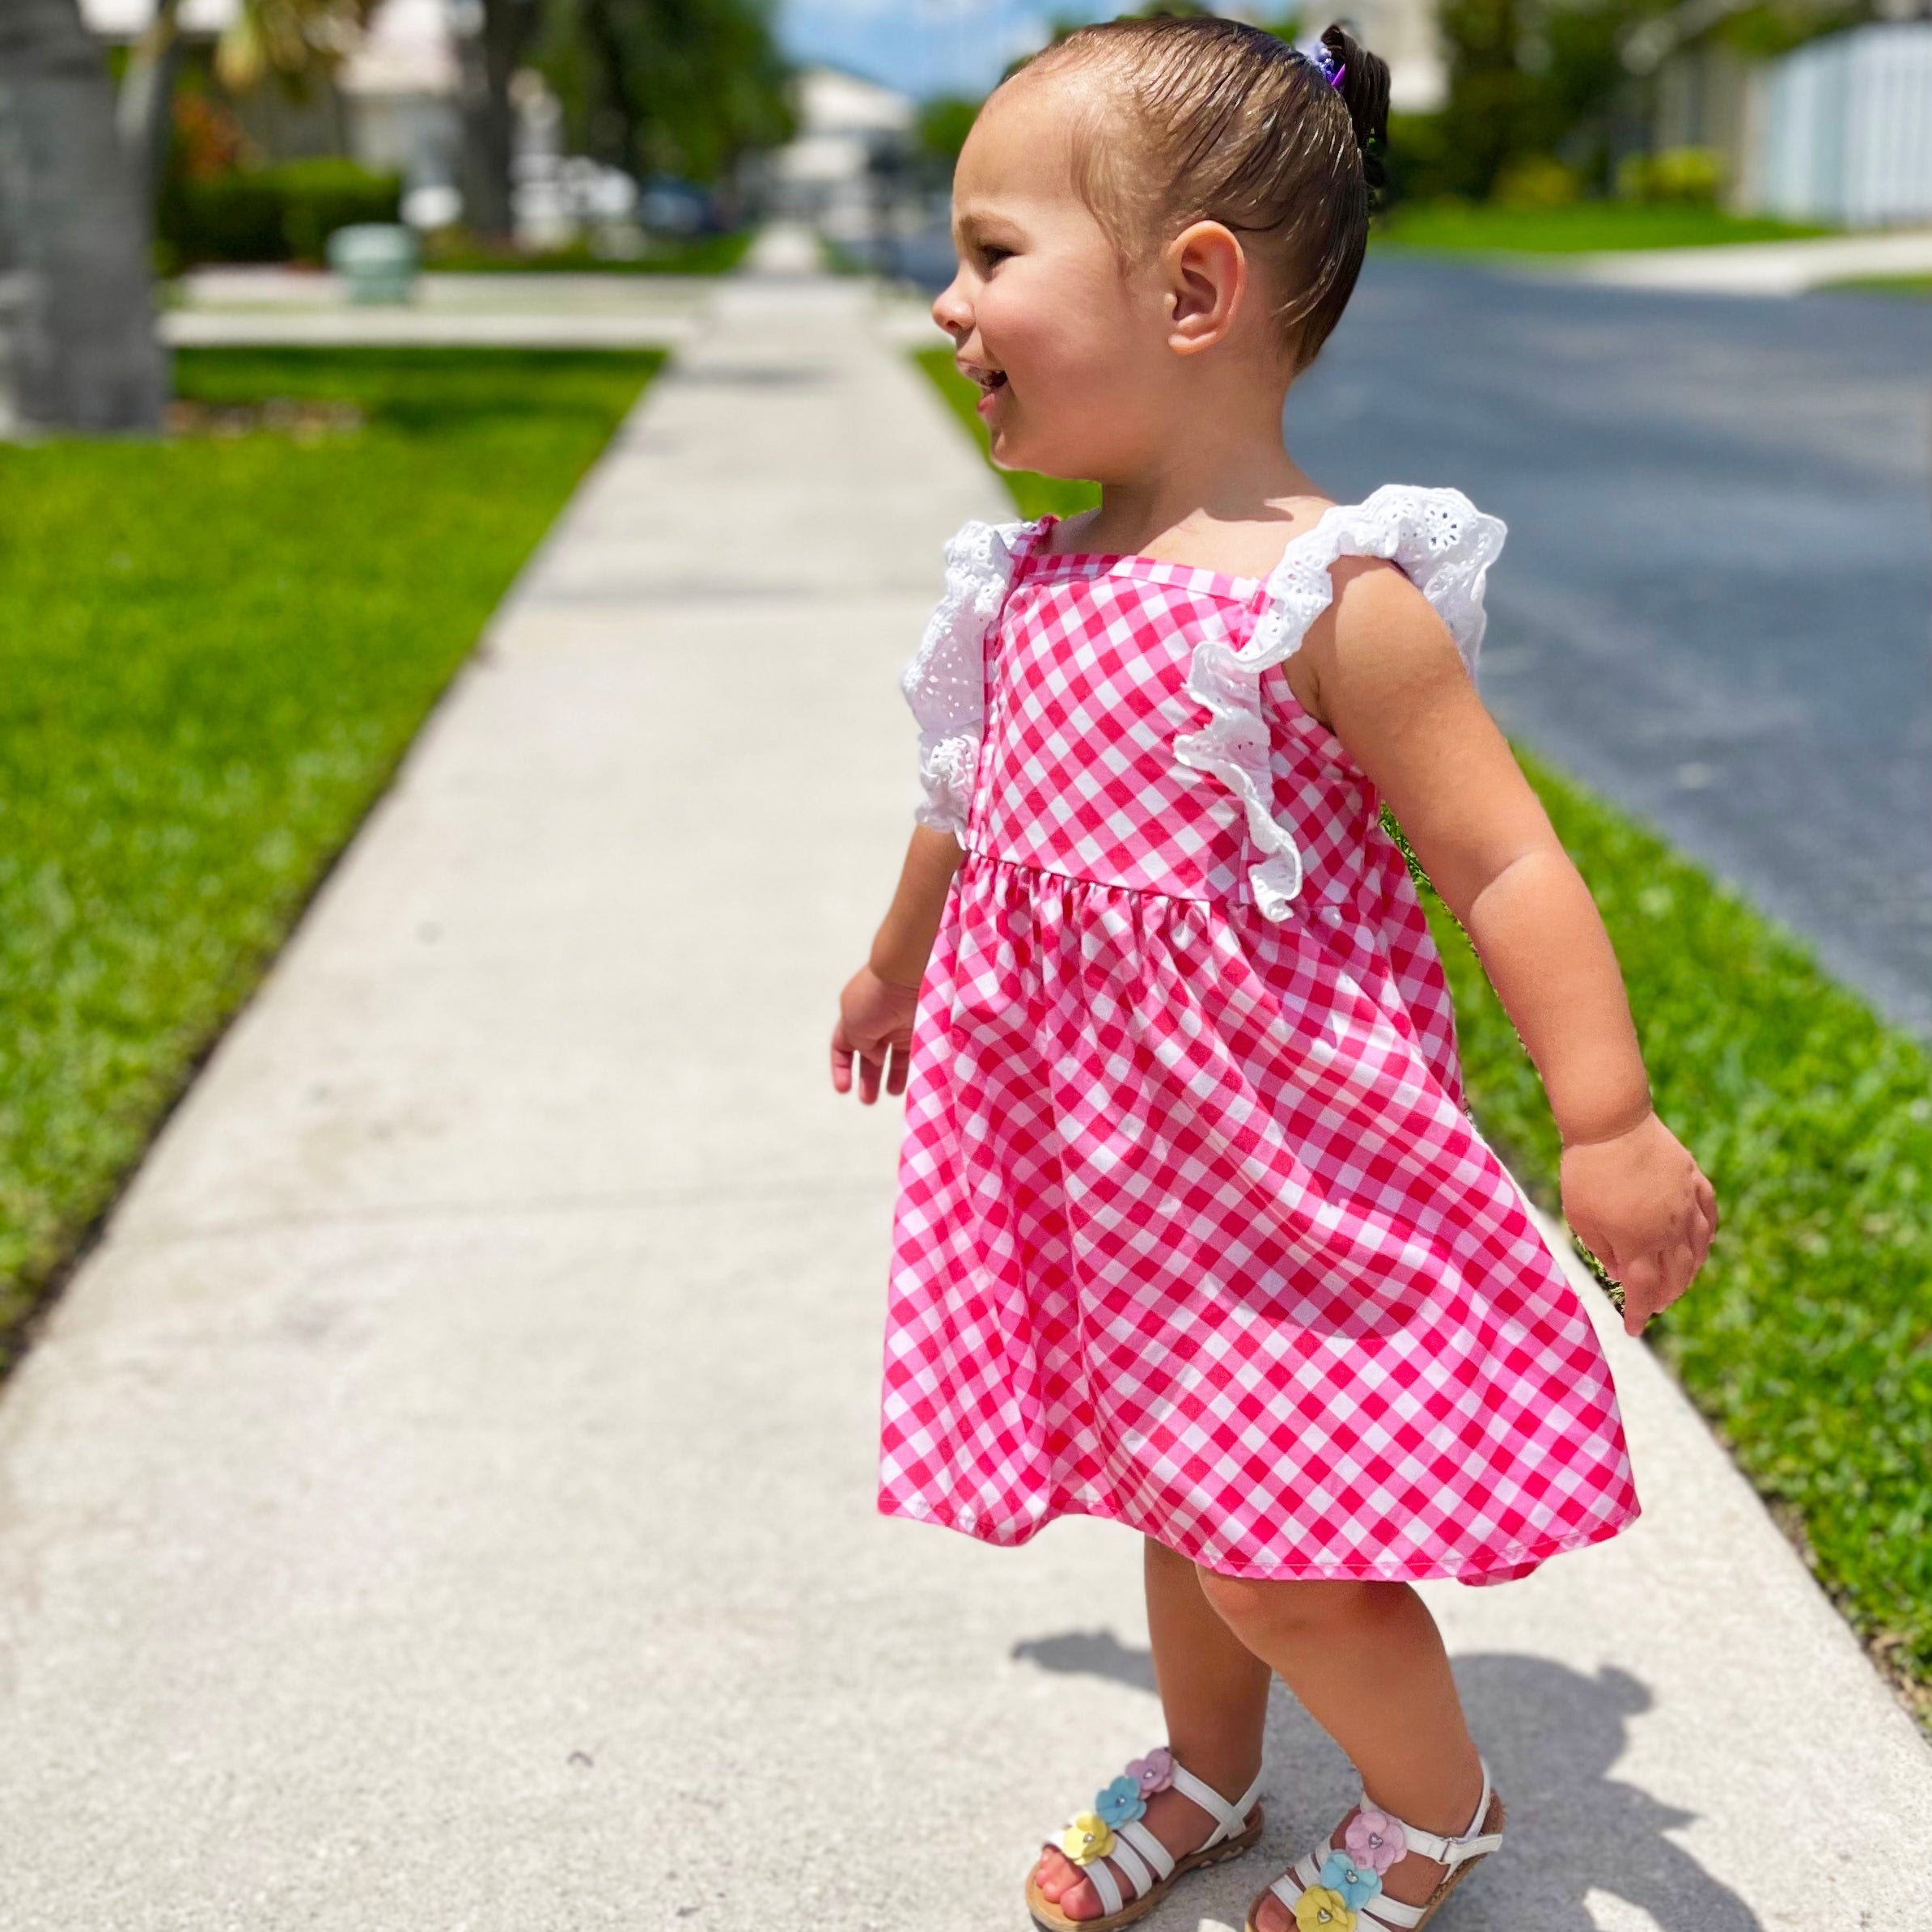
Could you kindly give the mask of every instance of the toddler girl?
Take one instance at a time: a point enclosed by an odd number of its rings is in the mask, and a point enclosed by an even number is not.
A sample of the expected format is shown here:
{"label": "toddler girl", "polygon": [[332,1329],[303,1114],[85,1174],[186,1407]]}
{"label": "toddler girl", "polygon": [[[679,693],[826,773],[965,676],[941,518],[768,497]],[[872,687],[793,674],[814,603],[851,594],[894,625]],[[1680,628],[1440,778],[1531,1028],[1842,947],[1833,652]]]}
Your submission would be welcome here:
{"label": "toddler girl", "polygon": [[885,1361],[881,1507],[1012,1544],[1066,1512],[1112,1517],[1145,1537],[1146,1595],[1168,1742],[1106,1785],[1030,1872],[1026,1897],[1040,1926],[1111,1928],[1140,1917],[1189,1871],[1253,1845],[1266,1694],[1277,1672],[1354,1761],[1364,1791],[1332,1835],[1255,1899],[1249,1932],[1419,1927],[1501,1835],[1503,1820],[1415,1578],[1496,1583],[1620,1531],[1638,1512],[1610,1377],[1587,1317],[1464,1108],[1449,1002],[1416,892],[1379,815],[1384,800],[1474,944],[1540,1072],[1562,1134],[1565,1212],[1624,1286],[1630,1332],[1684,1291],[1716,1222],[1709,1184],[1654,1112],[1616,960],[1589,896],[1473,689],[1485,579],[1504,532],[1454,490],[1384,486],[1358,505],[1330,502],[1282,448],[1283,397],[1340,318],[1362,262],[1388,70],[1336,28],[1311,56],[1229,21],[1159,19],[1083,29],[1009,79],[978,119],[955,181],[958,277],[935,303],[1003,464],[1099,481],[1101,506],[1078,519],[964,530],[947,550],[948,589],[908,675],[927,799],[870,963],[845,988],[832,1056],[837,1087],[909,1095]]}

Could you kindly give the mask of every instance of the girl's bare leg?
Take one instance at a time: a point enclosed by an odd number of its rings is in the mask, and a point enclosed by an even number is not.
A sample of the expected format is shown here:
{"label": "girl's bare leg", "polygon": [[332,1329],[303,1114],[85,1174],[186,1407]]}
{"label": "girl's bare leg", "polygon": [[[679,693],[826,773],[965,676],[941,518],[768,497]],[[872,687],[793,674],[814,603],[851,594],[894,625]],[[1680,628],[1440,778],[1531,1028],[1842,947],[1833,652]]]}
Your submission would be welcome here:
{"label": "girl's bare leg", "polygon": [[[1244,1793],[1260,1769],[1270,1667],[1244,1645],[1204,1593],[1201,1574],[1188,1560],[1150,1540],[1145,1544],[1145,1578],[1151,1645],[1169,1744],[1178,1762],[1231,1801]],[[1177,1856],[1198,1847],[1215,1822],[1184,1796],[1171,1790],[1152,1796],[1143,1823]],[[1069,1917],[1097,1917],[1104,1908],[1093,1886],[1060,1850],[1044,1851],[1038,1866],[1040,1888]]]}
{"label": "girl's bare leg", "polygon": [[[1482,1788],[1480,1762],[1468,1731],[1438,1631],[1421,1599],[1405,1583],[1249,1581],[1199,1571],[1201,1591],[1242,1645],[1273,1668],[1353,1761],[1375,1805],[1426,1831],[1454,1837],[1468,1830]],[[1426,1901],[1440,1881],[1443,1867],[1411,1854],[1383,1876],[1390,1897],[1410,1904]],[[1288,1909],[1271,1897],[1256,1914],[1257,1932],[1293,1932]]]}

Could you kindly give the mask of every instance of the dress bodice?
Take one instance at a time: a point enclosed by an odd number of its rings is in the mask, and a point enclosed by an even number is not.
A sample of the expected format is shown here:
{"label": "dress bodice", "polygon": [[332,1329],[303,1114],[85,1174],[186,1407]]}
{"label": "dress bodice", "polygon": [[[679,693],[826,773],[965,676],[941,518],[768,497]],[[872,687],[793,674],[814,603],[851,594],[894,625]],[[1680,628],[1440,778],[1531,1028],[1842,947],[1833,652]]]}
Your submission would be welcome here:
{"label": "dress bodice", "polygon": [[1483,581],[1502,540],[1503,527],[1454,491],[1385,487],[1359,505],[1336,506],[1293,540],[1266,580],[1241,578],[1142,557],[1053,555],[1040,547],[1052,523],[967,527],[948,548],[948,589],[905,680],[920,727],[925,823],[952,830],[975,853],[1067,876],[1183,898],[1252,904],[1272,922],[1288,918],[1307,882],[1328,917],[1358,899],[1364,878],[1383,879],[1394,848],[1380,831],[1375,790],[1336,739],[1297,705],[1279,668],[1333,597],[1332,566],[1343,555],[1384,557],[1397,563],[1439,612],[1472,671],[1483,631]]}

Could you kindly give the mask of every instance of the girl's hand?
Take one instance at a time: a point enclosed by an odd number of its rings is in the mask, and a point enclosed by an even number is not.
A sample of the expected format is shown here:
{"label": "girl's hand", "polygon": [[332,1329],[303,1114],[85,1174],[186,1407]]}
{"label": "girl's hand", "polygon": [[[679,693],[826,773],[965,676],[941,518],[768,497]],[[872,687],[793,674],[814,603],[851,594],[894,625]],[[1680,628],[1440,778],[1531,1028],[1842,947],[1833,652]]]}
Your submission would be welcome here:
{"label": "girl's hand", "polygon": [[832,1079],[836,1091],[842,1095],[854,1089],[854,1057],[858,1058],[858,1092],[861,1103],[870,1106],[878,1099],[883,1083],[885,1091],[892,1095],[902,1095],[906,1087],[911,1033],[917,1002],[917,989],[884,981],[868,966],[855,975],[842,990],[839,1017],[832,1037]]}
{"label": "girl's hand", "polygon": [[1640,1336],[1649,1320],[1680,1298],[1703,1265],[1718,1225],[1714,1192],[1690,1155],[1653,1111],[1638,1126],[1608,1139],[1566,1146],[1561,1160],[1562,1210],[1573,1230],[1625,1290],[1624,1323],[1628,1335]]}

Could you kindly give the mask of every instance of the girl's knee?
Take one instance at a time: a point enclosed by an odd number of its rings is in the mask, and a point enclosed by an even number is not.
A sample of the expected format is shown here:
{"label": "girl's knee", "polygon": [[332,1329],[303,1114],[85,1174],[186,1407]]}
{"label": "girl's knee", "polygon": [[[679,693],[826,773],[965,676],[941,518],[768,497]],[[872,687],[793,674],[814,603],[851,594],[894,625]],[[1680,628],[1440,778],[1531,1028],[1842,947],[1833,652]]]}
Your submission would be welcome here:
{"label": "girl's knee", "polygon": [[1236,1633],[1266,1631],[1282,1635],[1316,1633],[1372,1617],[1387,1586],[1362,1582],[1294,1579],[1275,1580],[1232,1577],[1202,1568],[1198,1572],[1201,1589],[1217,1612]]}

